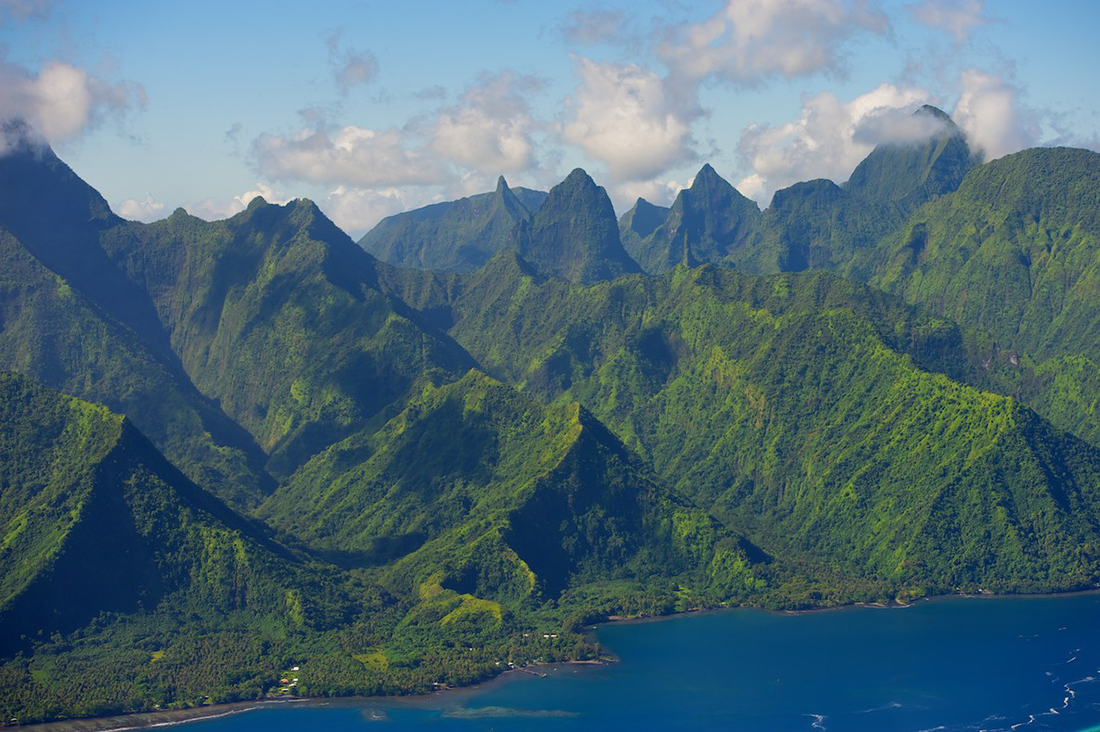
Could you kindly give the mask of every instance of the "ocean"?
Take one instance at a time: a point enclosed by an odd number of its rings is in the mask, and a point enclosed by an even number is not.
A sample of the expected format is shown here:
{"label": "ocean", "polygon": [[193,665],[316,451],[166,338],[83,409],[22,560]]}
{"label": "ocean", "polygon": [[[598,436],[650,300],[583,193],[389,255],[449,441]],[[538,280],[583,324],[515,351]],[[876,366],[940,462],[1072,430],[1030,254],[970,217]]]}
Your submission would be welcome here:
{"label": "ocean", "polygon": [[360,729],[523,730],[610,729],[835,730],[1100,730],[1100,593],[1050,597],[990,598],[943,598],[903,608],[853,608],[793,614],[741,609],[684,615],[652,621],[607,624],[596,631],[601,644],[621,661],[601,666],[564,665],[538,669],[537,673],[514,672],[478,687],[411,699],[363,699],[276,705],[187,725],[194,732],[240,732]]}

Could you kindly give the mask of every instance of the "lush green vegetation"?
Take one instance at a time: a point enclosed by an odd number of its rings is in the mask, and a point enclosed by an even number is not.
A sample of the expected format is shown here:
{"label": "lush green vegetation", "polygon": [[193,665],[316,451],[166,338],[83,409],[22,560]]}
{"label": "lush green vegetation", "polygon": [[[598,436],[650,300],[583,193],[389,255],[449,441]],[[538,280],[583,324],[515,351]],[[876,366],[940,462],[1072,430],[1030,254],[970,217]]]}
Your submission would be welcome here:
{"label": "lush green vegetation", "polygon": [[407,693],[481,680],[514,664],[597,656],[582,627],[599,619],[742,603],[790,609],[910,598],[959,590],[1048,591],[1093,587],[1100,583],[1100,354],[1095,352],[1095,155],[1081,151],[1031,151],[976,168],[962,136],[933,110],[921,111],[940,131],[921,143],[880,145],[843,187],[817,180],[782,191],[763,214],[706,165],[669,210],[640,202],[617,224],[605,191],[579,170],[547,194],[507,189],[394,217],[366,239],[393,261],[447,272],[396,269],[365,253],[306,200],[275,207],[259,200],[230,220],[208,223],[180,211],[150,226],[121,220],[51,152],[25,146],[0,159],[0,318],[0,365],[17,373],[0,378],[0,714],[28,721],[283,695]]}
{"label": "lush green vegetation", "polygon": [[287,475],[321,449],[352,432],[399,400],[415,383],[435,371],[458,375],[471,365],[464,353],[444,336],[422,326],[417,315],[376,288],[376,263],[307,201],[299,200],[282,207],[269,205],[258,199],[244,213],[223,222],[208,223],[179,211],[157,224],[120,226],[103,235],[104,246],[125,274],[148,290],[172,346],[191,381],[252,438],[267,455],[266,468],[279,478]]}
{"label": "lush green vegetation", "polygon": [[663,488],[643,463],[575,402],[546,407],[474,370],[461,380],[441,388],[430,387],[377,433],[349,438],[312,460],[265,503],[260,513],[275,526],[350,563],[385,567],[380,575],[395,594],[425,593],[424,588],[437,585],[471,595],[471,607],[499,615],[504,608],[533,607],[583,580],[646,579],[683,575],[693,585],[715,572],[717,545],[727,539],[723,583],[732,581],[727,571],[738,571],[740,583],[752,585],[750,563],[731,536],[703,512]]}
{"label": "lush green vegetation", "polygon": [[119,228],[122,222],[110,216],[105,201],[48,150],[28,149],[7,154],[0,161],[0,189],[9,192],[0,203],[0,252],[5,265],[0,275],[0,300],[3,326],[0,330],[0,368],[9,369],[127,415],[186,475],[240,507],[253,507],[272,486],[261,467],[264,456],[251,439],[190,382],[157,322],[151,299],[116,269],[99,243],[99,233]]}
{"label": "lush green vegetation", "polygon": [[1036,359],[1079,354],[1094,360],[1100,355],[1100,323],[1094,301],[1098,286],[1097,254],[1100,249],[1100,215],[1093,204],[1100,186],[1100,156],[1087,150],[1035,149],[1001,158],[971,172],[956,193],[926,206],[881,245],[868,262],[859,262],[854,266],[874,284],[994,336],[1004,347],[1028,353]]}
{"label": "lush green vegetation", "polygon": [[[455,301],[455,337],[488,369],[544,398],[578,399],[652,464],[657,474],[773,555],[824,564],[821,570],[885,580],[902,589],[941,593],[960,587],[1010,590],[1084,587],[1094,583],[1093,560],[1077,553],[1094,543],[1091,519],[1097,487],[1095,451],[1075,439],[1037,426],[1042,421],[1012,400],[968,387],[919,367],[947,372],[965,368],[946,349],[959,335],[949,324],[920,314],[868,289],[828,275],[749,277],[718,268],[680,269],[661,278],[626,278],[587,288],[533,278],[502,258]],[[976,505],[1004,504],[1005,515],[977,513]]]}

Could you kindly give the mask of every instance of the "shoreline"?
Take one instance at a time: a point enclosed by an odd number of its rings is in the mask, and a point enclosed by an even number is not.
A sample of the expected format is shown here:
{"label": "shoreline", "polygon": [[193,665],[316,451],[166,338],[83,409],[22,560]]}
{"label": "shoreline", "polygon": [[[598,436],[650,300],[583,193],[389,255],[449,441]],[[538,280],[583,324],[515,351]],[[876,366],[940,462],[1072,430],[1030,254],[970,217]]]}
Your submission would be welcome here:
{"label": "shoreline", "polygon": [[214,719],[244,713],[269,706],[294,704],[315,701],[311,699],[287,698],[283,699],[264,699],[223,703],[183,709],[167,709],[148,712],[137,712],[99,717],[80,718],[22,725],[12,728],[34,730],[38,732],[121,732],[172,726]]}
{"label": "shoreline", "polygon": [[581,627],[584,633],[593,633],[603,626],[615,624],[638,624],[732,611],[753,611],[782,616],[796,616],[820,613],[847,611],[862,609],[890,610],[911,608],[919,603],[932,602],[947,602],[966,599],[983,600],[1006,600],[1053,599],[1092,595],[1100,595],[1100,586],[1086,589],[1046,593],[1013,593],[1009,594],[988,592],[943,594],[917,597],[906,603],[856,602],[823,607],[796,609],[776,609],[744,605],[692,609],[663,615],[628,616],[611,616],[607,619]]}
{"label": "shoreline", "polygon": [[264,699],[222,703],[184,709],[169,709],[150,712],[137,712],[99,717],[92,717],[36,723],[16,726],[10,729],[26,729],[35,732],[124,732],[174,726],[226,717],[272,707],[291,705],[297,707],[323,706],[344,704],[365,705],[372,703],[400,706],[450,706],[445,700],[458,701],[463,695],[472,695],[490,685],[506,683],[528,676],[544,677],[565,667],[595,667],[616,663],[617,659],[610,654],[604,654],[600,659],[536,664],[508,669],[489,679],[467,686],[442,688],[423,694],[379,696],[302,697]]}
{"label": "shoreline", "polygon": [[[308,697],[274,698],[224,703],[186,709],[173,709],[64,720],[23,725],[19,727],[37,732],[123,732],[172,726],[214,719],[282,705],[313,706],[340,704],[366,705],[372,703],[405,706],[448,706],[447,700],[458,703],[462,696],[475,694],[491,685],[508,683],[524,676],[544,677],[564,667],[597,667],[617,663],[618,659],[613,653],[603,648],[599,659],[582,660],[530,665],[508,669],[489,679],[467,686],[443,688],[423,694],[384,696]],[[908,603],[852,603],[828,607],[793,610],[778,610],[748,606],[738,606],[696,609],[663,615],[631,617],[614,616],[581,629],[585,634],[596,633],[602,626],[644,624],[733,611],[754,611],[774,615],[789,616],[866,609],[888,610],[909,608],[920,602],[948,602],[960,600],[1048,600],[1100,594],[1100,587],[1055,593],[1004,594],[988,593],[960,593],[919,597]]]}

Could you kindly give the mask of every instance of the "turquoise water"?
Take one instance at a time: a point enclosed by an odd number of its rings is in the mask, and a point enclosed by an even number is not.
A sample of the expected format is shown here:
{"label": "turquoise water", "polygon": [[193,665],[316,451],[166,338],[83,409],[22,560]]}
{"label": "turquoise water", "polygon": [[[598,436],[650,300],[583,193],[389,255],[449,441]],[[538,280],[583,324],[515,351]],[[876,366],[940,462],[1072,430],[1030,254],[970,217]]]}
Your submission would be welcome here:
{"label": "turquoise water", "polygon": [[737,610],[677,617],[653,622],[607,625],[597,632],[602,643],[621,658],[618,664],[595,667],[560,666],[541,678],[518,672],[480,687],[413,700],[363,700],[279,706],[187,725],[193,732],[362,729],[547,730],[584,729],[881,730],[1080,730],[1100,726],[1100,594],[1053,598],[945,599],[902,609],[857,608],[796,615]]}

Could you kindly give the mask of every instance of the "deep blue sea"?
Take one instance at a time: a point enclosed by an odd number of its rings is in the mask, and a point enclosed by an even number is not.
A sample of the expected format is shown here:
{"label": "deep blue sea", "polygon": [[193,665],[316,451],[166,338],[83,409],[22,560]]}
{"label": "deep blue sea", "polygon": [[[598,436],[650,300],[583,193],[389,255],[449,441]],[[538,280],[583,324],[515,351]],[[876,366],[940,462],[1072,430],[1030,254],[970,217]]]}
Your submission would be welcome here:
{"label": "deep blue sea", "polygon": [[617,664],[591,667],[559,666],[543,678],[516,672],[479,687],[410,700],[350,700],[280,705],[186,725],[193,732],[232,732],[383,729],[499,730],[632,729],[811,730],[1100,730],[1100,594],[1041,598],[953,598],[920,603],[908,608],[856,608],[800,614],[778,614],[752,610],[733,610],[675,617],[651,622],[611,624],[598,630],[599,641],[622,660]]}

